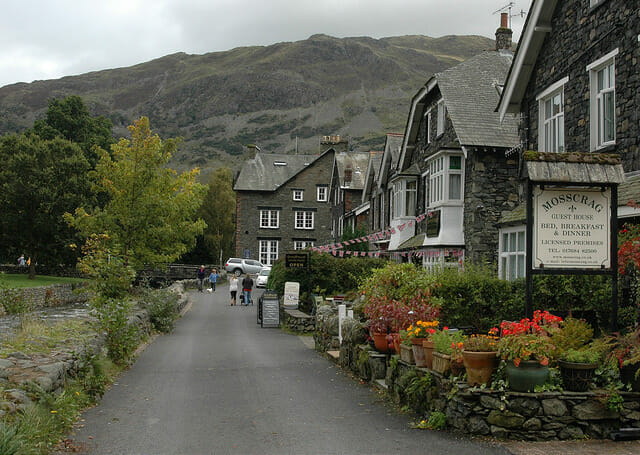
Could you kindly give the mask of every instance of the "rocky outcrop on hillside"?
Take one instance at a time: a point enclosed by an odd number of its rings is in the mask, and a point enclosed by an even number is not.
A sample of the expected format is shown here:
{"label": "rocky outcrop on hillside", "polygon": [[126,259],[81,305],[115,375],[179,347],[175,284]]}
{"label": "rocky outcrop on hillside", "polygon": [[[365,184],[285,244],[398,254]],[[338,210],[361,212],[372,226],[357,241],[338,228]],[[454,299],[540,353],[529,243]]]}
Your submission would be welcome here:
{"label": "rocky outcrop on hillside", "polygon": [[340,39],[324,35],[314,35],[306,40],[263,46],[248,47],[200,55],[174,54],[131,67],[106,70],[52,80],[8,85],[0,88],[0,134],[26,129],[46,111],[48,100],[73,94],[81,96],[94,115],[105,115],[113,121],[115,136],[127,135],[126,126],[140,116],[148,116],[154,129],[164,138],[181,136],[185,140],[172,162],[173,167],[180,169],[193,167],[214,168],[223,162],[234,167],[248,156],[247,144],[259,144],[262,150],[283,153],[313,153],[318,151],[320,136],[337,134],[350,138],[351,147],[361,149],[382,149],[385,132],[403,131],[410,99],[431,75],[493,46],[493,39],[476,36],[449,36],[438,38],[407,36],[377,39],[362,37]]}

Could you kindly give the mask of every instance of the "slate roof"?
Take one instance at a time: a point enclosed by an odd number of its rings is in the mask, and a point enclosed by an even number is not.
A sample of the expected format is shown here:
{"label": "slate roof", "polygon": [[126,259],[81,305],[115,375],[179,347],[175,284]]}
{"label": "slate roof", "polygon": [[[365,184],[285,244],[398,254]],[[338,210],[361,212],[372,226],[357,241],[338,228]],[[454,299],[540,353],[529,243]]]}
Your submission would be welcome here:
{"label": "slate roof", "polygon": [[376,175],[377,185],[380,189],[384,183],[385,184],[388,179],[390,174],[393,175],[399,168],[399,161],[401,157],[401,150],[404,138],[404,135],[397,133],[388,133],[385,142],[385,148],[381,165],[380,172]]}
{"label": "slate roof", "polygon": [[[369,160],[369,152],[341,152],[336,155],[336,162],[339,182],[341,187],[347,187],[351,189],[362,190],[365,185],[365,177]],[[349,167],[352,171],[352,178],[350,183],[345,183],[344,176],[344,171]]]}
{"label": "slate roof", "polygon": [[276,154],[257,152],[254,158],[245,161],[237,178],[234,187],[234,191],[274,191],[309,165],[323,155],[298,155]]}
{"label": "slate roof", "polygon": [[508,52],[486,51],[434,76],[444,100],[446,108],[461,145],[466,146],[512,147],[520,143],[518,135],[518,121],[515,115],[506,115],[501,123],[499,114],[495,110],[499,102],[500,94],[499,90],[504,83],[512,61],[512,55]]}
{"label": "slate roof", "polygon": [[381,165],[383,156],[383,152],[377,151],[371,151],[370,154],[366,172],[365,175],[364,185],[362,198],[362,202],[364,202],[368,199],[371,194],[375,181],[379,178]]}

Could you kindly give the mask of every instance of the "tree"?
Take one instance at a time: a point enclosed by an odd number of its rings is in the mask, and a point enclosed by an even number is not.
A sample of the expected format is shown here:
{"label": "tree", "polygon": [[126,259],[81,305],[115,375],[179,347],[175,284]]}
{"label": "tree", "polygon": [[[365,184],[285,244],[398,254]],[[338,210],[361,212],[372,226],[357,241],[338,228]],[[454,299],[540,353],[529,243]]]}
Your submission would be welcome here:
{"label": "tree", "polygon": [[[342,242],[350,240],[359,239],[364,236],[366,236],[366,230],[364,226],[358,225],[355,229],[350,225],[346,225],[343,230],[343,233],[341,237]],[[369,252],[369,245],[368,240],[364,242],[358,242],[349,245],[348,250],[352,251],[365,252]]]}
{"label": "tree", "polygon": [[199,216],[206,222],[207,226],[202,236],[198,238],[196,249],[185,255],[182,260],[194,262],[216,262],[233,254],[235,229],[234,218],[236,200],[233,188],[233,178],[231,168],[221,167],[215,170],[210,179],[208,191],[198,212]]}
{"label": "tree", "polygon": [[166,167],[178,142],[173,139],[163,141],[151,132],[148,119],[144,116],[129,127],[132,136],[131,140],[122,138],[113,146],[111,155],[100,148],[96,148],[100,158],[95,171],[96,186],[109,196],[109,202],[102,208],[77,208],[74,215],[67,214],[66,220],[86,237],[95,234],[106,234],[105,247],[114,254],[118,255],[126,266],[131,266],[138,270],[145,264],[163,264],[174,260],[193,247],[196,237],[201,234],[206,225],[202,219],[194,220],[195,215],[202,202],[207,187],[196,183],[197,169],[177,175],[176,171]]}
{"label": "tree", "polygon": [[35,276],[35,262],[48,264],[75,263],[76,255],[68,246],[77,239],[76,232],[63,221],[63,214],[82,204],[90,204],[94,201],[88,174],[90,165],[79,146],[67,140],[59,138],[44,140],[35,135],[6,135],[0,139],[0,192],[0,250],[16,257],[22,253],[31,258],[30,277]]}
{"label": "tree", "polygon": [[79,96],[73,95],[60,100],[56,98],[49,100],[47,113],[45,118],[35,122],[32,132],[45,139],[52,139],[56,137],[61,137],[80,145],[92,167],[96,165],[99,158],[98,154],[94,150],[94,145],[108,151],[115,141],[112,134],[112,124],[110,120],[102,116],[92,117],[83,101]]}

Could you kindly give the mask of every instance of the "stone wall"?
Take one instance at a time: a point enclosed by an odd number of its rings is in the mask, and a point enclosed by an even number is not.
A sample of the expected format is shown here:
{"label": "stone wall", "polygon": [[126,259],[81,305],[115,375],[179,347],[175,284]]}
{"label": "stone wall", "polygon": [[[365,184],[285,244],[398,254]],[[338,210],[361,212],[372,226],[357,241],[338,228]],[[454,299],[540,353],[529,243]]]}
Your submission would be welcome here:
{"label": "stone wall", "polygon": [[[398,356],[378,353],[367,341],[366,330],[360,322],[347,319],[343,326],[343,342],[341,346],[337,341],[337,310],[327,304],[318,308],[315,338],[317,350],[322,352],[339,349],[338,365],[352,372],[363,380],[385,385],[387,392],[395,402],[422,414],[434,411],[445,412],[450,428],[463,433],[480,436],[490,436],[502,439],[533,440],[561,440],[590,438],[601,439],[608,438],[611,432],[618,429],[631,427],[640,428],[640,393],[618,392],[622,400],[619,410],[613,411],[606,406],[607,392],[603,390],[584,392],[559,391],[538,393],[525,393],[494,390],[470,386],[464,381],[445,377],[434,371],[403,362]],[[431,385],[426,397],[418,402],[411,402],[404,390],[407,378],[414,375],[421,376],[430,375]]]}
{"label": "stone wall", "polygon": [[298,310],[282,309],[281,316],[284,326],[296,333],[305,334],[309,334],[315,331],[315,318]]}
{"label": "stone wall", "polygon": [[[606,397],[605,391],[575,392],[563,391],[559,392],[525,393],[493,390],[469,387],[466,382],[445,378],[436,372],[397,361],[399,373],[387,374],[389,390],[394,389],[395,383],[391,378],[398,378],[411,369],[418,370],[431,375],[433,387],[429,395],[429,409],[444,412],[451,427],[462,432],[475,435],[491,436],[503,439],[536,440],[561,440],[590,438],[601,439],[608,438],[611,432],[620,428],[635,427],[640,429],[640,393],[620,392],[622,400],[620,411],[612,411],[605,405]],[[403,401],[396,393],[395,400]]]}
{"label": "stone wall", "polygon": [[[54,285],[29,288],[12,289],[8,290],[0,289],[0,296],[8,292],[22,296],[26,305],[32,310],[37,309],[54,307],[80,303],[85,303],[88,299],[88,293],[83,291],[84,285],[80,284],[72,284],[58,284]],[[0,303],[0,314],[2,314],[2,309]]]}

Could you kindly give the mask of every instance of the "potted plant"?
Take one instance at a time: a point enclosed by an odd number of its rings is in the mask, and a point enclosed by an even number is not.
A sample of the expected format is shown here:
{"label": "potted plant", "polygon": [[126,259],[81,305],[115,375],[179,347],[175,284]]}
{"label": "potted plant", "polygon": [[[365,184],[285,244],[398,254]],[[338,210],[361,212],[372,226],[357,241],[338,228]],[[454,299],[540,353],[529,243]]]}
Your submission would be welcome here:
{"label": "potted plant", "polygon": [[570,349],[562,353],[558,362],[560,369],[564,387],[566,390],[580,392],[588,391],[596,369],[602,361],[602,353],[590,346],[579,349]]}
{"label": "potted plant", "polygon": [[519,322],[504,321],[501,325],[502,335],[498,343],[498,354],[506,363],[505,373],[509,381],[510,388],[516,391],[525,392],[532,392],[537,385],[542,385],[547,381],[550,355],[554,350],[554,346],[549,335],[549,331],[558,328],[562,319],[545,311],[535,310],[533,319],[524,318]]}
{"label": "potted plant", "polygon": [[624,334],[619,333],[615,334],[607,339],[609,346],[609,352],[607,356],[609,360],[614,360],[620,370],[621,381],[630,385],[633,391],[640,392],[640,327]]}
{"label": "potted plant", "polygon": [[406,330],[402,330],[399,332],[400,346],[400,359],[409,364],[415,364],[415,360],[409,334]]}
{"label": "potted plant", "polygon": [[413,323],[407,330],[410,342],[412,346],[414,359],[417,367],[427,367],[428,364],[423,347],[423,341],[426,340],[431,333],[435,332],[435,327],[437,327],[439,321],[427,321],[417,320],[414,326]]}
{"label": "potted plant", "polygon": [[451,369],[451,365],[452,355],[459,343],[463,342],[464,336],[462,332],[455,330],[451,330],[447,327],[443,327],[443,330],[438,330],[431,336],[434,344],[433,361],[433,370],[442,374],[447,374]]}
{"label": "potted plant", "polygon": [[462,355],[464,364],[467,374],[467,380],[470,386],[477,386],[488,383],[498,364],[498,342],[499,338],[497,337],[498,329],[494,327],[486,334],[473,334],[464,339]]}
{"label": "potted plant", "polygon": [[[359,289],[364,301],[364,314],[367,319],[372,338],[380,340],[376,348],[384,352],[392,351],[394,337],[388,334],[398,333],[400,329],[405,329],[419,320],[426,321],[432,320],[437,318],[440,306],[440,299],[431,295],[432,279],[428,274],[411,264],[389,264],[384,267],[376,270],[363,282]],[[387,345],[383,345],[386,339]]]}

